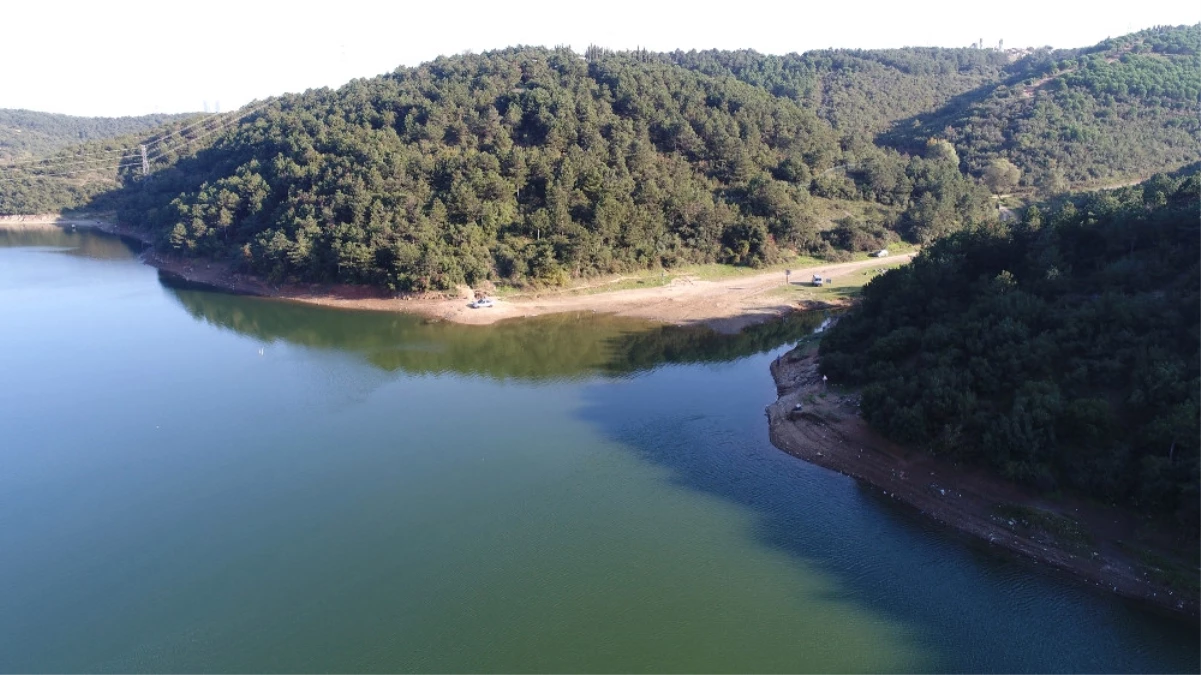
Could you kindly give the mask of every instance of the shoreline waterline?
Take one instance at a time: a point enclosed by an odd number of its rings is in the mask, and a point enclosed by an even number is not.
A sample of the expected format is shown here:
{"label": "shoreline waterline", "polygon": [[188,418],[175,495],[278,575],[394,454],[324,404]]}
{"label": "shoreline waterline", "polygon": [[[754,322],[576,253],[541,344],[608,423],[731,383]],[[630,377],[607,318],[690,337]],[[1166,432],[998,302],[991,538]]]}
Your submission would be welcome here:
{"label": "shoreline waterline", "polygon": [[[1116,507],[1105,507],[1070,498],[1052,500],[979,470],[959,466],[892,442],[872,430],[860,416],[857,393],[832,392],[819,371],[815,348],[803,346],[787,353],[769,366],[779,398],[766,409],[771,443],[784,452],[851,477],[950,528],[1036,564],[1042,564],[1114,594],[1129,598],[1175,615],[1196,619],[1199,615],[1199,599],[1154,578],[1154,567],[1139,560],[1135,552],[1121,550],[1122,542],[1113,532],[1134,533],[1140,524],[1136,515]],[[1021,525],[1021,517],[1004,513],[1046,513],[1059,518],[1068,513],[1095,541],[1084,543]]]}
{"label": "shoreline waterline", "polygon": [[14,330],[0,332],[0,369],[12,384],[1,394],[8,424],[3,449],[0,585],[10,610],[0,621],[0,663],[13,672],[411,671],[1024,672],[1198,672],[1196,626],[962,537],[859,482],[793,457],[771,445],[762,409],[777,397],[766,368],[834,312],[796,312],[733,335],[592,313],[558,314],[478,328],[388,312],[344,311],[172,284],[137,258],[142,247],[106,234],[82,230],[0,235],[0,305]]}
{"label": "shoreline waterline", "polygon": [[[775,292],[796,285],[778,271],[746,275],[715,281],[683,277],[660,286],[572,295],[573,289],[502,300],[490,308],[476,309],[469,306],[476,294],[465,286],[456,294],[394,295],[373,288],[330,284],[273,284],[255,276],[241,273],[229,262],[185,259],[159,252],[145,233],[99,217],[72,217],[49,214],[45,215],[0,217],[0,230],[85,228],[136,239],[148,247],[140,256],[143,262],[190,283],[203,285],[221,291],[343,309],[410,313],[430,319],[469,325],[489,325],[507,319],[575,312],[591,312],[648,320],[671,325],[702,325],[728,335],[793,312],[842,307],[838,301],[791,301],[775,297]],[[843,275],[865,269],[909,261],[915,252],[887,257],[810,267],[791,271],[797,280],[813,273]]]}

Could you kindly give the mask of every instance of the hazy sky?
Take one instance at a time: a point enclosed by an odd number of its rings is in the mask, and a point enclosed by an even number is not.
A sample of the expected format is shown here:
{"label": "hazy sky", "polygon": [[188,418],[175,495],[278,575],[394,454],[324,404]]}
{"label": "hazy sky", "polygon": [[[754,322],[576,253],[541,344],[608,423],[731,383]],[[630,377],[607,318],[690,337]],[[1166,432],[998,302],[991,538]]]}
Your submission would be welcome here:
{"label": "hazy sky", "polygon": [[352,0],[266,3],[249,0],[207,0],[200,2],[121,0],[5,0],[1,47],[0,108],[21,108],[81,115],[121,115],[202,110],[206,102],[227,111],[256,98],[342,83],[429,60],[439,55],[520,45],[569,45],[580,53],[589,43],[614,48],[645,47],[654,50],[721,48],[750,48],[770,54],[832,47],[966,46],[982,37],[986,45],[1077,47],[1155,25],[1201,22],[1201,4],[1193,0],[1063,2],[1059,0],[1009,0],[986,2],[940,0],[708,1],[599,0],[595,2],[495,0],[397,2]]}

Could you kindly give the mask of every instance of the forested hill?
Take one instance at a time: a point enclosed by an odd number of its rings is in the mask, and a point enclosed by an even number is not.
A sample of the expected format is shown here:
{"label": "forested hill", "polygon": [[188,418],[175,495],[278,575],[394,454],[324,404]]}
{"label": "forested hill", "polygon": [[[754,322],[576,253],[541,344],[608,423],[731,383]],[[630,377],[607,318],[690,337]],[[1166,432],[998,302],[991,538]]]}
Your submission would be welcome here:
{"label": "forested hill", "polygon": [[[605,54],[586,60],[568,50],[518,48],[436,60],[419,68],[272,101],[241,124],[213,136],[211,146],[173,158],[144,181],[132,181],[120,201],[122,219],[151,227],[174,249],[187,255],[239,256],[251,269],[270,278],[371,284],[400,290],[438,288],[490,279],[516,283],[559,283],[571,277],[683,263],[718,261],[754,265],[780,260],[783,249],[833,256],[835,249],[869,249],[887,243],[896,230],[919,240],[992,221],[997,213],[986,190],[959,172],[953,149],[934,145],[926,157],[907,158],[884,150],[871,154],[869,170],[848,179],[838,132],[808,108],[732,78],[715,77],[633,54]],[[849,218],[829,232],[823,213],[848,206],[872,214],[873,221]]]}
{"label": "forested hill", "polygon": [[81,117],[16,109],[0,109],[0,164],[45,156],[71,145],[137,133],[143,133],[165,124],[194,116],[193,114],[157,114],[132,117]]}
{"label": "forested hill", "polygon": [[1201,97],[1201,29],[1201,25],[1153,28],[1081,49],[959,49],[829,50],[777,56],[745,51],[672,52],[651,57],[709,74],[731,76],[803,105],[832,123],[844,137],[843,147],[853,148],[874,142],[909,153],[920,152],[930,138],[950,140],[971,175],[992,180],[995,188],[1036,190],[1047,196],[1081,185],[1095,185],[1144,178],[1152,173],[1173,170],[1201,158],[1201,124],[1196,113]]}
{"label": "forested hill", "polygon": [[[146,227],[180,255],[237,258],[248,269],[271,279],[366,284],[397,290],[441,289],[488,280],[517,284],[560,284],[572,278],[696,262],[763,265],[797,252],[833,259],[884,246],[899,237],[923,244],[956,231],[989,227],[998,215],[991,193],[1058,191],[1072,181],[1113,180],[1182,165],[1198,155],[1198,123],[1186,104],[1198,97],[1198,26],[1148,30],[1085,50],[1016,52],[987,49],[840,50],[776,57],[746,52],[614,52],[591,47],[583,57],[565,49],[517,48],[451,57],[329,90],[316,90],[258,103],[241,111],[60,151],[42,163],[0,166],[0,214],[85,206],[117,210],[124,221]],[[151,175],[140,176],[139,142],[151,145]]]}
{"label": "forested hill", "polygon": [[956,97],[996,83],[1010,76],[1012,53],[991,49],[905,48],[885,50],[824,50],[780,56],[759,54],[753,51],[680,51],[654,55],[656,59],[715,76],[727,75],[764,89],[776,96],[792,99],[815,111],[843,134],[861,143],[870,143],[875,134],[888,130],[895,122],[941,109]]}
{"label": "forested hill", "polygon": [[931,137],[951,141],[971,174],[984,177],[992,164],[1020,169],[1020,187],[1037,189],[1045,195],[1056,194],[1072,186],[1112,184],[1175,169],[1201,158],[1201,123],[1197,113],[1201,98],[1201,24],[1190,26],[1156,28],[1110,40],[1085,50],[1040,51],[1012,64],[1003,82],[967,94],[939,109],[902,121],[880,140],[901,150],[920,148]]}
{"label": "forested hill", "polygon": [[1196,537],[1199,500],[1198,450],[1201,408],[1201,273],[1201,185],[1194,165],[1186,176],[1157,175],[1142,185],[1063,201],[1052,209],[1031,208],[1013,231],[961,233],[942,239],[922,252],[911,265],[883,274],[864,288],[862,303],[831,330],[821,345],[823,370],[833,382],[863,386],[862,411],[869,423],[890,437],[959,460],[992,466],[1007,477],[1048,489],[1070,488],[1105,501],[1137,505],[1149,512],[1175,514]]}

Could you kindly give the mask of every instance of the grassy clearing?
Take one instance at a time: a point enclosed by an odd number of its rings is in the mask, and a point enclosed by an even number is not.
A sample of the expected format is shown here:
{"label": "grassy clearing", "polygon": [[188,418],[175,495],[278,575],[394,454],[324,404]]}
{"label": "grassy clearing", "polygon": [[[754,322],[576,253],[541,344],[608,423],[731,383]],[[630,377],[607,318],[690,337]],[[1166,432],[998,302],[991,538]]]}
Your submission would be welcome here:
{"label": "grassy clearing", "polygon": [[900,217],[901,209],[865,201],[853,201],[815,197],[811,203],[815,210],[819,230],[826,230],[834,228],[839,220],[849,217],[877,222],[896,222]]}
{"label": "grassy clearing", "polygon": [[1183,594],[1188,594],[1195,597],[1201,593],[1201,572],[1195,565],[1191,566],[1181,562],[1175,561],[1142,547],[1123,541],[1119,540],[1114,542],[1122,549],[1132,554],[1144,565],[1155,580]]}
{"label": "grassy clearing", "polygon": [[1082,552],[1089,550],[1093,543],[1091,535],[1083,529],[1079,522],[1070,517],[1033,507],[1008,504],[1000,504],[993,508],[994,515],[1006,523],[1014,523],[1009,527],[1026,529],[1034,533],[1042,533],[1051,537],[1059,544],[1071,550]]}
{"label": "grassy clearing", "polygon": [[[692,265],[675,268],[669,272],[685,276],[693,276],[703,280],[719,280],[759,274],[772,271],[778,272],[783,276],[784,271],[790,269],[801,269],[835,265],[850,262],[869,260],[873,258],[870,252],[854,253],[848,260],[838,262],[806,256],[792,256],[785,262],[758,268],[719,264]],[[914,251],[916,247],[906,243],[896,243],[889,246],[890,255],[898,255]],[[794,277],[793,283],[802,281]],[[884,267],[896,267],[894,263]]]}
{"label": "grassy clearing", "polygon": [[814,301],[836,303],[857,298],[861,293],[862,287],[885,270],[897,268],[904,263],[892,263],[873,268],[853,271],[834,276],[832,281],[821,287],[812,286],[809,277],[802,279],[794,278],[790,284],[765,293],[763,297],[784,299],[790,302],[798,302]]}
{"label": "grassy clearing", "polygon": [[616,291],[659,287],[668,285],[674,277],[673,275],[663,275],[642,275],[634,277],[623,277],[609,281],[586,286],[581,286],[564,289],[559,293],[570,296],[587,295]]}
{"label": "grassy clearing", "polygon": [[599,277],[583,281],[577,285],[565,287],[526,287],[498,286],[492,295],[502,299],[514,299],[525,297],[553,295],[558,296],[574,296],[589,295],[616,291],[667,286],[678,274],[670,273],[664,274],[660,271],[647,271],[611,277]]}
{"label": "grassy clearing", "polygon": [[[770,272],[779,272],[783,284],[785,270],[821,267],[873,259],[870,252],[860,252],[852,255],[849,260],[837,262],[807,256],[795,255],[778,264],[756,268],[717,263],[680,266],[663,270],[647,270],[606,277],[595,277],[571,286],[538,288],[526,287],[498,286],[494,295],[501,298],[512,299],[527,296],[563,295],[572,296],[642,288],[649,288],[668,285],[676,278],[690,278],[708,281],[718,281],[753,276]],[[865,277],[857,283],[851,277],[859,272],[845,274],[843,279],[836,279],[833,287],[813,288],[807,286],[809,278],[792,277],[792,287],[800,289],[802,281],[810,290],[821,292],[813,298],[824,299],[839,297],[837,293],[830,295],[829,290],[842,287],[841,282],[846,281],[846,288],[859,288],[871,277]],[[889,246],[890,255],[898,255],[914,251],[916,247],[906,243],[895,243]],[[899,265],[895,263],[880,266],[889,269]],[[790,290],[782,287],[781,291]]]}

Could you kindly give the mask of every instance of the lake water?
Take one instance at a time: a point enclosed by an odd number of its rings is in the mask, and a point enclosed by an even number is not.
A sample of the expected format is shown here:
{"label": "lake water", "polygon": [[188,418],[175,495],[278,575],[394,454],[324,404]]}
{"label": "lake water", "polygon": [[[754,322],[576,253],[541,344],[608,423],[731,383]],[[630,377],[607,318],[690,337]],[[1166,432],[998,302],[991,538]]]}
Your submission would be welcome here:
{"label": "lake water", "polygon": [[566,315],[480,328],[426,322],[407,316],[337,311],[169,285],[114,237],[56,233],[0,234],[0,671],[362,672],[377,671],[1198,671],[1198,629],[972,544],[848,479],[779,452],[769,444],[762,408],[775,398],[767,364],[822,320],[800,316],[732,337],[593,316]]}

